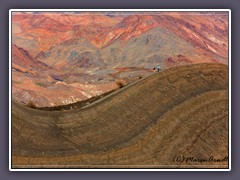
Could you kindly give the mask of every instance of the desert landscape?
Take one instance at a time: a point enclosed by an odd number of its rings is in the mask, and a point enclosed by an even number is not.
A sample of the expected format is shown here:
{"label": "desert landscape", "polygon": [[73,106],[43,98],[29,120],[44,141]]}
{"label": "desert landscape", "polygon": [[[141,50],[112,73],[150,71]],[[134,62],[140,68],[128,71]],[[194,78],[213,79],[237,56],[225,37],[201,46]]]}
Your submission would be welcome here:
{"label": "desert landscape", "polygon": [[[228,70],[228,12],[49,12],[39,12],[12,12],[12,43],[11,47],[12,79],[12,168],[19,168],[228,168],[228,149],[229,135],[228,124],[229,85]],[[161,68],[159,73],[156,68],[159,64]]]}

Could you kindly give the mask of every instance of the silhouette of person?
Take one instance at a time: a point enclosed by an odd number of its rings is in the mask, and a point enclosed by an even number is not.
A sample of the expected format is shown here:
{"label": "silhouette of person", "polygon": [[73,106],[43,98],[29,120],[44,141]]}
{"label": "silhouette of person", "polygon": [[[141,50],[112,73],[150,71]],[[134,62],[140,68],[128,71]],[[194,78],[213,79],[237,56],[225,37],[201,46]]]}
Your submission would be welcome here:
{"label": "silhouette of person", "polygon": [[160,70],[160,65],[158,65],[157,67],[158,73]]}

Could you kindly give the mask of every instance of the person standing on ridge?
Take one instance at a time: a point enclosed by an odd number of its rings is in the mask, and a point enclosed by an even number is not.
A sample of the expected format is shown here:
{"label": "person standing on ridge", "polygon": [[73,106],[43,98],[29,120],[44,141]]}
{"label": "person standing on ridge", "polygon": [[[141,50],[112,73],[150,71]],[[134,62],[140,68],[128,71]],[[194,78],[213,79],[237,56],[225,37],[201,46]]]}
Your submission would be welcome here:
{"label": "person standing on ridge", "polygon": [[159,73],[160,69],[160,65],[157,66],[157,70]]}

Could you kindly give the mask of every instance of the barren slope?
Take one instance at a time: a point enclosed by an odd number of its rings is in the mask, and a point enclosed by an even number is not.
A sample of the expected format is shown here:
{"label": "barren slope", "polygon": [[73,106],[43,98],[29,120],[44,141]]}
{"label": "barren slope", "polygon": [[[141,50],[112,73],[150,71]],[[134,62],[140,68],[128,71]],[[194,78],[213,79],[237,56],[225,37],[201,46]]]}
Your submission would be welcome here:
{"label": "barren slope", "polygon": [[190,162],[184,163],[174,162],[175,156],[193,156],[197,158],[207,158],[211,155],[215,158],[223,158],[228,155],[228,66],[220,64],[197,64],[172,68],[143,79],[112,94],[84,108],[60,112],[46,112],[25,107],[13,101],[12,106],[12,161],[14,167],[27,167],[31,168],[42,167],[76,167],[80,168],[85,167],[136,167],[141,168],[160,167],[164,168],[187,167],[206,168],[227,168],[227,162]]}
{"label": "barren slope", "polygon": [[[72,12],[68,13],[64,12],[41,12],[31,13],[17,12],[12,14],[12,65],[13,97],[18,101],[26,104],[33,103],[36,107],[41,107],[63,105],[87,99],[110,91],[117,88],[117,82],[121,81],[127,84],[133,82],[137,79],[147,76],[152,73],[152,69],[158,65],[164,68],[195,63],[219,63],[228,64],[228,12],[131,12],[88,12],[84,13],[80,12]],[[50,67],[50,69],[43,66],[44,64]],[[54,96],[57,91],[58,97]]]}

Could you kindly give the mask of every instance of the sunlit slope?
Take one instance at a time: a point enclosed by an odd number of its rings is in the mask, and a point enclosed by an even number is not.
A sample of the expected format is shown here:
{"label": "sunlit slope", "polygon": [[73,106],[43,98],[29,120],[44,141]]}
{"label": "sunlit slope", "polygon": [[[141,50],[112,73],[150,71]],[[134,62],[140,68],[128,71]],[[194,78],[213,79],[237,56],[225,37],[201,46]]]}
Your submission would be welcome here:
{"label": "sunlit slope", "polygon": [[205,162],[201,163],[191,162],[181,163],[173,161],[176,156],[192,156],[198,158],[208,158],[212,156],[216,158],[223,158],[228,155],[228,66],[220,64],[196,64],[192,65],[171,68],[143,79],[112,94],[99,101],[82,109],[54,112],[39,111],[25,107],[13,101],[12,106],[12,158],[14,167],[110,167],[171,167],[204,167],[227,167],[227,162]]}

